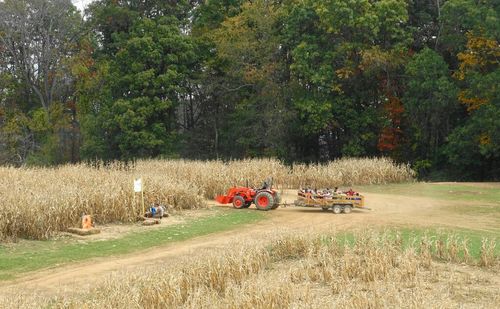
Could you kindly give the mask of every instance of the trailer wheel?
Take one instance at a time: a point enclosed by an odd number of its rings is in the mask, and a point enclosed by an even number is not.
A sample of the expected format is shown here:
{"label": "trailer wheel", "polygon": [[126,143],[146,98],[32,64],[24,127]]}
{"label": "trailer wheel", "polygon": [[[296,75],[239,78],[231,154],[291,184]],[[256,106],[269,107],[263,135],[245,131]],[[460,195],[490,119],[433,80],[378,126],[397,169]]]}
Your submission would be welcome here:
{"label": "trailer wheel", "polygon": [[342,211],[342,207],[339,205],[334,205],[332,209],[333,213],[336,214],[340,214]]}
{"label": "trailer wheel", "polygon": [[233,196],[233,201],[232,203],[234,208],[239,209],[245,208],[245,203],[246,203],[243,197],[241,196],[235,196],[234,198]]}
{"label": "trailer wheel", "polygon": [[350,205],[345,205],[343,209],[343,211],[346,215],[347,214],[351,213],[352,209],[352,206]]}
{"label": "trailer wheel", "polygon": [[270,209],[271,209],[274,204],[274,200],[273,196],[269,193],[264,191],[265,192],[259,192],[255,197],[254,202],[258,210],[262,210],[266,211]]}

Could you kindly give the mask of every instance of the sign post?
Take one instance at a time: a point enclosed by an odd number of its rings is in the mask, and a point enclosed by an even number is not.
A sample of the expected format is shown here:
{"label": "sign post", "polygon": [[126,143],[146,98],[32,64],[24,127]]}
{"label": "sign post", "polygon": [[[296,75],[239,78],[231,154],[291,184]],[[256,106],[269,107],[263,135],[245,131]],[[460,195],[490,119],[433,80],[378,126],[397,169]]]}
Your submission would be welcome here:
{"label": "sign post", "polygon": [[142,215],[143,214],[145,213],[144,196],[143,186],[142,182],[142,178],[138,178],[134,180],[134,192],[137,193],[141,192]]}

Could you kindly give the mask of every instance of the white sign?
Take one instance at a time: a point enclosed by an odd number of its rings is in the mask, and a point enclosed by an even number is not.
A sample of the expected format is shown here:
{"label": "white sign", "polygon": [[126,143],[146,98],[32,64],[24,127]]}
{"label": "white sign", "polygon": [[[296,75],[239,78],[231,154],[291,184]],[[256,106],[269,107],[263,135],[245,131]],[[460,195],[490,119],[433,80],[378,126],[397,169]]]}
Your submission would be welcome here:
{"label": "white sign", "polygon": [[142,192],[142,178],[139,178],[134,180],[134,192]]}

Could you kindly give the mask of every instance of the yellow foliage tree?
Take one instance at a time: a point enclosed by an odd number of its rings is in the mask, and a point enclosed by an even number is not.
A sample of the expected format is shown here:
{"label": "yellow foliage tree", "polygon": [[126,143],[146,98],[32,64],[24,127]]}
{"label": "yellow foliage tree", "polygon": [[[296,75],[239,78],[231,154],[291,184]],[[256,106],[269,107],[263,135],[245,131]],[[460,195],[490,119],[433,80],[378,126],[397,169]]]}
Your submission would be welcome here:
{"label": "yellow foliage tree", "polygon": [[[465,51],[458,54],[457,57],[460,62],[459,69],[454,75],[458,80],[467,81],[467,77],[477,73],[482,74],[488,73],[498,67],[500,60],[500,46],[498,40],[475,35],[471,32],[467,32],[467,47]],[[490,103],[490,99],[487,92],[485,93],[478,93],[473,87],[469,87],[461,91],[460,90],[458,97],[459,101],[466,105],[469,112],[479,109],[483,105]]]}

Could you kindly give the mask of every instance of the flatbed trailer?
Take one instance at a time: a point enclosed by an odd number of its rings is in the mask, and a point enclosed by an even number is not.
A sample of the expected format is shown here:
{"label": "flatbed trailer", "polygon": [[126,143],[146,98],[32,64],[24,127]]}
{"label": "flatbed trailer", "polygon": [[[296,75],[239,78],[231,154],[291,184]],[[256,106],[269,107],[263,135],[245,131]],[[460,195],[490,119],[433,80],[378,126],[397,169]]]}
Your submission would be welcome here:
{"label": "flatbed trailer", "polygon": [[334,194],[330,196],[326,196],[314,195],[310,193],[305,193],[299,192],[297,200],[295,200],[294,205],[299,207],[303,207],[320,208],[325,211],[331,210],[335,214],[343,213],[350,214],[353,208],[364,209],[369,209],[365,207],[364,196],[359,194],[352,195],[342,194]]}

